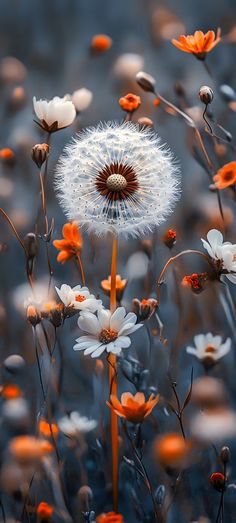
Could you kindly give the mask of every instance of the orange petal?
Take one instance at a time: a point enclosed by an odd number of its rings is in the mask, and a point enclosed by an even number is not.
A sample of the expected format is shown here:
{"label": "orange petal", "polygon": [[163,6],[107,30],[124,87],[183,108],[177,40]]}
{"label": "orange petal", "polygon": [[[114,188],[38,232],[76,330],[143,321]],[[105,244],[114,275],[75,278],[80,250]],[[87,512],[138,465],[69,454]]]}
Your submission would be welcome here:
{"label": "orange petal", "polygon": [[72,225],[71,223],[68,223],[64,224],[64,225],[62,229],[62,234],[65,239],[70,240],[72,239]]}
{"label": "orange petal", "polygon": [[63,250],[58,254],[57,259],[57,260],[59,263],[63,263],[70,259],[73,255],[73,254],[68,251],[64,250]]}

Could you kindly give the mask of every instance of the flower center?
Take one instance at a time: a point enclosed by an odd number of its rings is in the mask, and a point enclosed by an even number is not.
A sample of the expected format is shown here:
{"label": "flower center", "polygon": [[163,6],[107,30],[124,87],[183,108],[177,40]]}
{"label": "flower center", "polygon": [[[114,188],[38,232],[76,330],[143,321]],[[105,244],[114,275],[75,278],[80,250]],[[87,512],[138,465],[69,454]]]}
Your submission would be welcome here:
{"label": "flower center", "polygon": [[78,295],[75,297],[75,301],[80,302],[82,302],[86,300],[86,298],[82,295]]}
{"label": "flower center", "polygon": [[115,191],[119,192],[123,190],[127,187],[127,181],[125,177],[123,175],[119,174],[113,174],[109,176],[106,181],[106,185],[109,190],[115,192]]}
{"label": "flower center", "polygon": [[206,347],[205,350],[206,353],[212,353],[216,352],[216,347],[215,347],[211,345],[210,345]]}
{"label": "flower center", "polygon": [[223,177],[225,181],[229,181],[234,178],[234,174],[236,174],[231,170],[228,171],[223,174]]}
{"label": "flower center", "polygon": [[111,329],[102,329],[101,333],[100,331],[99,340],[100,342],[105,344],[113,341],[118,338],[118,333],[115,331]]}

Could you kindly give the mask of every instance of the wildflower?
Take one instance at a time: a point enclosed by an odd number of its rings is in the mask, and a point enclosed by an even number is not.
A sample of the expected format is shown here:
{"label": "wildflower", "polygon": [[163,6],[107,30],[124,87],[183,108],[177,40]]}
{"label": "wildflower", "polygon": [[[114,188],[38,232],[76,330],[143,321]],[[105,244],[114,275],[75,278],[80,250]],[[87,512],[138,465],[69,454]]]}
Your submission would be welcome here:
{"label": "wildflower", "polygon": [[133,423],[141,423],[152,411],[155,406],[159,400],[159,396],[154,397],[153,393],[146,402],[145,399],[144,393],[138,392],[133,396],[130,392],[126,392],[121,395],[121,403],[114,394],[110,394],[110,403],[107,401],[107,405],[119,416]]}
{"label": "wildflower", "polygon": [[205,286],[205,284],[208,279],[208,275],[205,271],[204,273],[194,273],[191,275],[187,275],[183,278],[182,283],[183,286],[190,287],[193,292],[197,294],[203,291]]}
{"label": "wildflower", "polygon": [[87,227],[89,231],[101,235],[105,234],[110,231],[116,234],[129,234],[136,236],[151,230],[165,220],[166,216],[170,213],[179,196],[177,169],[172,159],[172,155],[160,145],[160,141],[154,131],[148,127],[139,128],[137,124],[126,122],[119,124],[110,122],[94,128],[89,128],[67,148],[66,154],[60,158],[56,176],[56,186],[61,204],[69,218]]}
{"label": "wildflower", "polygon": [[112,39],[108,36],[104,34],[97,34],[92,37],[91,44],[91,49],[97,52],[101,53],[105,52],[110,49],[110,48],[112,45]]}
{"label": "wildflower", "polygon": [[222,189],[226,188],[230,186],[235,186],[236,182],[236,161],[233,161],[226,164],[217,171],[217,173],[213,178],[215,185],[218,189]]}
{"label": "wildflower", "polygon": [[138,84],[144,91],[151,92],[153,93],[155,89],[155,79],[149,74],[142,71],[139,71],[136,75],[136,80]]}
{"label": "wildflower", "polygon": [[84,433],[89,432],[95,429],[97,425],[97,421],[89,419],[88,418],[84,416],[79,416],[81,415],[77,412],[71,412],[69,415],[62,418],[58,421],[58,424],[59,428],[65,435],[70,436],[75,436],[80,433]]}
{"label": "wildflower", "polygon": [[72,95],[71,94],[71,99],[75,107],[77,112],[81,112],[87,109],[91,103],[92,101],[93,95],[91,91],[86,88],[81,88],[75,91],[74,91]]}
{"label": "wildflower", "polygon": [[57,261],[61,263],[65,263],[65,261],[69,260],[79,252],[81,251],[83,243],[82,239],[80,235],[78,225],[74,222],[72,223],[67,223],[63,225],[62,231],[63,239],[59,240],[53,240],[53,244],[56,249],[61,251],[57,257]]}
{"label": "wildflower", "polygon": [[204,365],[208,367],[213,365],[230,351],[231,347],[231,339],[229,338],[222,344],[222,336],[213,336],[210,332],[205,335],[204,334],[200,334],[194,337],[195,347],[187,347],[186,352],[192,354],[202,361]]}
{"label": "wildflower", "polygon": [[15,159],[15,155],[11,148],[4,148],[2,149],[0,149],[0,159],[3,163],[7,165],[11,165],[13,164]]}
{"label": "wildflower", "polygon": [[50,302],[45,302],[41,304],[41,310],[40,310],[42,318],[44,318],[51,322],[56,329],[58,327],[62,324],[63,320],[63,314],[64,312],[62,304],[58,304],[54,301],[48,301]]}
{"label": "wildflower", "polygon": [[87,312],[83,312],[78,319],[78,325],[81,330],[87,333],[86,335],[76,339],[76,343],[73,348],[76,350],[84,350],[84,354],[86,355],[90,354],[92,358],[99,357],[105,350],[107,353],[120,354],[122,349],[130,346],[131,342],[129,335],[139,329],[143,325],[135,325],[137,318],[134,313],[129,313],[126,315],[125,307],[118,307],[112,314],[111,311],[104,309],[99,309],[97,315]]}
{"label": "wildflower", "polygon": [[219,274],[225,274],[228,279],[233,283],[236,283],[236,265],[236,244],[232,244],[231,242],[223,242],[223,236],[221,232],[215,229],[211,229],[207,234],[207,242],[203,238],[202,241],[203,245],[206,250],[211,258],[216,261],[215,266],[216,269]]}
{"label": "wildflower", "polygon": [[64,98],[56,97],[49,101],[40,99],[37,102],[36,97],[33,97],[33,104],[35,113],[40,122],[39,124],[42,128],[48,132],[54,132],[67,127],[72,124],[76,116],[76,112],[73,102]]}
{"label": "wildflower", "polygon": [[41,502],[37,507],[36,512],[38,517],[40,521],[44,521],[45,522],[50,520],[54,511],[53,507],[47,503],[45,502]]}
{"label": "wildflower", "polygon": [[6,384],[8,385],[4,385],[0,390],[0,393],[3,398],[7,400],[13,400],[22,396],[22,392],[18,385],[14,384]]}
{"label": "wildflower", "polygon": [[33,436],[23,435],[25,436],[17,436],[10,441],[9,449],[14,458],[18,461],[22,463],[28,463],[34,461],[40,460],[45,454],[51,452],[53,449],[52,445],[46,440],[42,439],[38,439]]}
{"label": "wildflower", "polygon": [[187,35],[189,36],[180,35],[179,40],[173,39],[171,40],[173,45],[182,51],[188,53],[190,53],[197,57],[198,59],[203,60],[205,59],[206,53],[210,52],[220,41],[221,39],[220,35],[221,33],[220,29],[218,29],[216,35],[214,31],[210,30],[205,34],[201,31],[195,31],[194,35]]}
{"label": "wildflower", "polygon": [[220,455],[221,461],[225,464],[229,462],[231,457],[231,455],[229,447],[225,446],[223,446],[221,450]]}
{"label": "wildflower", "polygon": [[200,441],[207,442],[220,442],[230,438],[235,437],[236,433],[236,415],[232,410],[225,406],[218,406],[220,407],[211,408],[195,415],[191,420],[190,429],[193,436]]}
{"label": "wildflower", "polygon": [[43,144],[36,144],[32,149],[31,155],[33,160],[39,169],[40,168],[46,160],[49,152],[49,145],[45,143],[41,143]]}
{"label": "wildflower", "polygon": [[213,90],[208,86],[202,86],[199,91],[199,97],[202,103],[206,105],[212,103],[214,96]]}
{"label": "wildflower", "polygon": [[58,434],[58,427],[56,423],[48,423],[45,419],[41,418],[39,422],[39,427],[38,425],[40,435],[48,438],[54,436],[52,437],[56,437]]}
{"label": "wildflower", "polygon": [[119,104],[122,109],[127,112],[133,113],[141,105],[141,101],[140,97],[134,94],[130,93],[129,93],[123,97],[122,96],[119,100]]}
{"label": "wildflower", "polygon": [[226,479],[224,475],[225,474],[223,474],[219,472],[214,472],[216,473],[212,473],[209,479],[211,484],[217,491],[221,492],[226,489],[225,488]]}
{"label": "wildflower", "polygon": [[31,304],[27,308],[27,319],[32,326],[35,327],[36,327],[37,324],[41,322],[41,318],[40,311],[39,313],[35,306]]}
{"label": "wildflower", "polygon": [[168,468],[177,468],[181,467],[186,463],[186,459],[190,450],[191,446],[190,442],[186,441],[182,436],[177,433],[169,433],[157,438],[154,444],[154,455],[157,460],[163,467]]}
{"label": "wildflower", "polygon": [[170,249],[175,245],[177,236],[176,231],[172,229],[168,229],[165,233],[162,238],[163,243]]}
{"label": "wildflower", "polygon": [[134,298],[132,304],[133,302],[133,309],[136,315],[137,315],[138,321],[142,321],[149,320],[155,312],[156,310],[158,305],[157,300],[151,298],[147,299],[142,299],[141,301],[136,298]]}
{"label": "wildflower", "polygon": [[96,523],[124,523],[124,520],[122,515],[118,513],[114,512],[110,512],[106,513],[103,513],[96,517]]}
{"label": "wildflower", "polygon": [[[115,284],[116,288],[116,292],[117,300],[120,301],[121,301],[125,289],[127,285],[128,281],[127,279],[122,279],[120,275],[117,274],[116,277],[116,282]],[[108,279],[105,279],[101,281],[101,286],[104,292],[108,295],[110,295],[111,289],[111,276],[108,276]]]}
{"label": "wildflower", "polygon": [[57,294],[58,294],[61,300],[64,304],[66,308],[73,308],[79,311],[88,311],[93,313],[97,311],[102,304],[102,300],[97,300],[93,294],[90,294],[88,287],[82,287],[78,285],[72,288],[69,285],[63,284],[60,289],[56,287]]}

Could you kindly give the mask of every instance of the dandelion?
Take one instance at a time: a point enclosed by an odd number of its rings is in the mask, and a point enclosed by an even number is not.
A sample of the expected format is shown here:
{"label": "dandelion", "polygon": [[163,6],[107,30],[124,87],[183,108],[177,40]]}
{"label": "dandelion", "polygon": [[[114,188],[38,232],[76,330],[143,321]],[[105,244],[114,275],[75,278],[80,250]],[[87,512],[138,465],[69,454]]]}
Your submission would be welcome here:
{"label": "dandelion", "polygon": [[[118,302],[122,299],[124,291],[127,285],[128,281],[127,279],[122,279],[120,275],[117,274],[116,277],[115,285],[116,289],[116,294]],[[101,281],[101,287],[105,293],[109,295],[110,297],[111,287],[111,276],[108,276],[108,279],[105,279]]]}
{"label": "dandelion", "polygon": [[56,96],[50,101],[39,99],[41,100],[36,100],[36,97],[33,97],[33,104],[35,113],[39,121],[39,125],[46,131],[51,133],[67,127],[72,124],[76,116],[76,110],[73,103],[65,97],[61,98]]}
{"label": "dandelion", "polygon": [[143,393],[137,392],[134,396],[130,392],[126,392],[121,395],[121,403],[115,395],[110,395],[110,402],[107,402],[107,405],[120,417],[124,418],[128,421],[135,423],[141,423],[152,411],[155,406],[159,401],[159,397],[157,394],[156,398],[152,393],[147,401],[145,401],[145,397]]}
{"label": "dandelion", "polygon": [[219,275],[225,274],[228,279],[233,283],[236,283],[236,244],[232,244],[231,242],[223,242],[223,236],[221,232],[215,229],[211,229],[207,234],[207,241],[202,239],[203,246],[207,251],[212,260],[215,261],[215,269]]}
{"label": "dandelion", "polygon": [[81,416],[78,412],[71,412],[70,415],[66,416],[62,418],[58,421],[58,426],[59,428],[65,435],[70,436],[75,436],[80,433],[86,433],[91,431],[95,429],[97,425],[97,421],[89,419],[85,416]]}
{"label": "dandelion", "polygon": [[135,236],[149,232],[162,222],[170,213],[179,197],[179,182],[177,174],[178,170],[170,152],[160,144],[160,138],[148,127],[140,128],[137,124],[126,122],[121,124],[110,122],[84,131],[72,144],[68,145],[64,156],[60,159],[56,175],[56,186],[60,202],[67,216],[81,225],[85,225],[90,232],[101,235],[111,232],[117,235],[122,234]]}
{"label": "dandelion", "polygon": [[196,336],[194,338],[195,347],[187,346],[186,352],[193,355],[199,359],[204,365],[208,367],[213,365],[220,359],[226,355],[230,351],[231,347],[231,339],[227,337],[226,342],[222,343],[222,337],[218,335],[214,337],[210,332],[205,335],[203,334],[199,334]]}
{"label": "dandelion", "polygon": [[231,186],[235,186],[236,182],[236,161],[233,161],[226,164],[218,170],[216,175],[213,178],[215,185],[218,189],[224,189]]}
{"label": "dandelion", "polygon": [[60,251],[57,257],[57,261],[60,263],[64,263],[68,260],[77,255],[82,250],[83,242],[77,225],[74,221],[73,223],[67,223],[63,225],[62,231],[63,239],[59,240],[53,240],[53,244],[56,249]]}
{"label": "dandelion", "polygon": [[72,288],[68,284],[63,284],[60,289],[56,287],[57,293],[66,308],[72,308],[79,311],[88,311],[93,313],[97,311],[102,305],[102,301],[96,299],[94,295],[90,293],[89,289],[86,287],[82,287],[78,285]]}
{"label": "dandelion", "polygon": [[204,34],[202,31],[195,31],[194,35],[189,35],[187,36],[181,35],[178,40],[174,39],[171,40],[172,44],[179,49],[184,52],[192,54],[201,60],[204,60],[207,53],[211,51],[221,40],[221,31],[218,27],[217,33],[211,30]]}
{"label": "dandelion", "polygon": [[141,104],[141,98],[135,94],[129,93],[123,97],[122,96],[119,100],[119,104],[122,109],[127,112],[132,113],[136,110],[138,109]]}
{"label": "dandelion", "polygon": [[111,311],[104,309],[99,309],[97,315],[87,312],[81,314],[78,320],[78,325],[80,329],[86,333],[86,335],[76,339],[76,343],[73,348],[76,350],[84,350],[85,355],[91,355],[92,358],[99,357],[104,352],[120,355],[122,348],[127,348],[131,345],[131,341],[129,335],[139,329],[143,325],[135,325],[138,317],[133,313],[129,313],[126,315],[125,307],[119,307],[112,313]]}

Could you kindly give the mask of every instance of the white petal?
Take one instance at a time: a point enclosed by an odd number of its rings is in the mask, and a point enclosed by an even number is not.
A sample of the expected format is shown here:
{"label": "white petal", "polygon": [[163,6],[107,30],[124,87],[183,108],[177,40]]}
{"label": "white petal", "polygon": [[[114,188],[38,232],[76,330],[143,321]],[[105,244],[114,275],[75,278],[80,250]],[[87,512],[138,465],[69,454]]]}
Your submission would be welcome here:
{"label": "white petal", "polygon": [[125,317],[126,311],[124,307],[118,307],[111,316],[110,321],[110,328],[116,331],[119,331],[121,324],[123,321]]}
{"label": "white petal", "polygon": [[93,335],[98,335],[100,331],[100,326],[97,317],[93,314],[88,312],[84,312],[86,313],[81,314],[78,320],[78,325],[83,331]]}
{"label": "white petal", "polygon": [[124,325],[119,332],[119,336],[123,335],[127,335],[132,333],[134,332],[143,326],[143,324],[140,324],[134,325],[131,323]]}
{"label": "white petal", "polygon": [[131,345],[131,341],[129,337],[127,336],[119,336],[115,341],[115,346],[117,346],[121,348],[127,348]]}
{"label": "white petal", "polygon": [[100,345],[100,347],[95,350],[91,355],[92,358],[98,357],[105,351],[105,347],[102,343],[102,345]]}
{"label": "white petal", "polygon": [[213,252],[217,245],[222,245],[223,243],[223,236],[221,232],[219,230],[215,229],[211,229],[207,234],[207,239],[209,243],[212,246]]}
{"label": "white petal", "polygon": [[111,313],[109,310],[103,309],[99,309],[98,312],[98,320],[101,328],[103,329],[107,329],[110,327],[110,323]]}
{"label": "white petal", "polygon": [[84,351],[84,355],[88,355],[94,352],[95,351],[99,348],[103,349],[101,351],[102,353],[105,349],[105,348],[101,342],[97,342],[97,343],[92,345]]}
{"label": "white petal", "polygon": [[215,254],[212,249],[211,247],[206,240],[202,239],[201,240],[203,244],[203,246],[207,251],[208,253],[211,258],[215,259]]}

